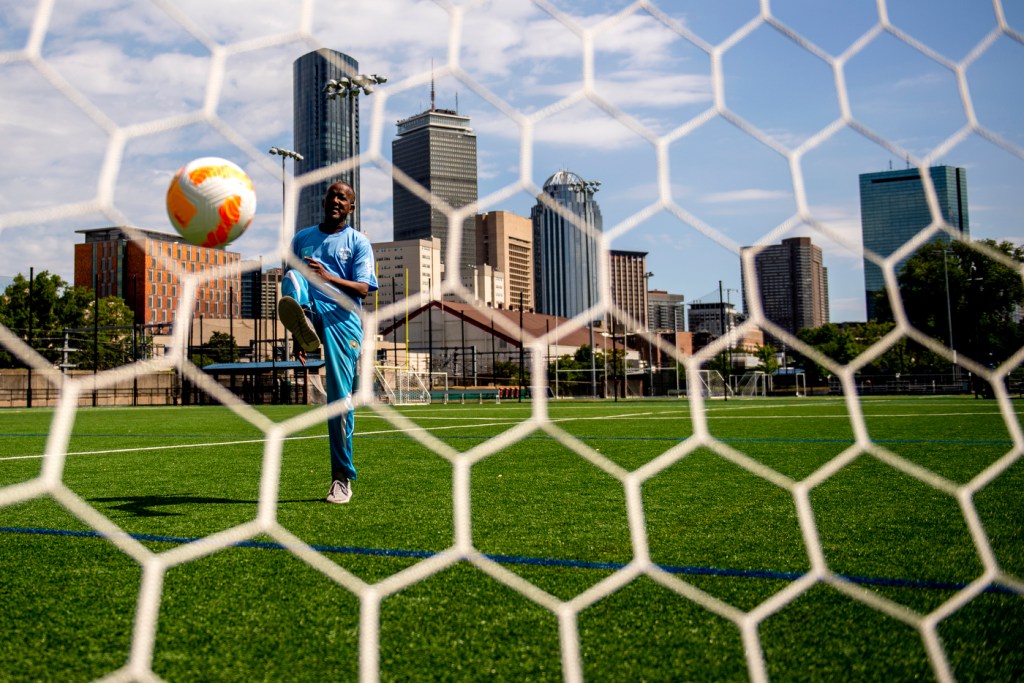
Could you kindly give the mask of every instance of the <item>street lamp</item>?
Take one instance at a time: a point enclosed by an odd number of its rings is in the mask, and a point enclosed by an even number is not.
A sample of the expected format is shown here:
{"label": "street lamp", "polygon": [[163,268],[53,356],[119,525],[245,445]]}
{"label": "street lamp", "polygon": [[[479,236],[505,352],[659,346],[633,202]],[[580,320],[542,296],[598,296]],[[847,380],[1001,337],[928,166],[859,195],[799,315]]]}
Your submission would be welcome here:
{"label": "street lamp", "polygon": [[[286,218],[285,206],[286,200],[286,183],[287,179],[285,166],[285,162],[288,157],[296,161],[300,161],[304,159],[303,155],[295,151],[277,147],[270,147],[268,151],[270,155],[278,155],[281,157],[282,173],[282,227],[284,227]],[[284,347],[284,360],[288,360],[288,338],[285,334]],[[277,327],[275,321],[274,334],[274,339],[271,345],[272,349],[276,342]],[[282,262],[282,272],[287,268],[287,264]],[[261,266],[260,278],[262,278],[262,268]]]}
{"label": "street lamp", "polygon": [[[587,290],[587,309],[593,308],[593,279],[591,271],[591,263],[592,259],[591,248],[593,241],[593,227],[588,220],[585,225],[586,229],[586,268]],[[594,340],[594,321],[592,316],[588,324],[589,329],[591,356],[591,380],[592,398],[596,398],[597,394],[596,385],[596,352]],[[586,181],[581,178],[579,182],[570,183],[569,188],[578,193],[586,193],[589,199],[601,186],[601,181]]]}
{"label": "street lamp", "polygon": [[647,327],[649,382],[650,396],[654,398],[653,373],[653,353],[651,337],[653,333],[650,322],[650,314],[648,296],[649,298],[650,287],[649,280],[655,274],[649,271],[644,273],[645,283],[645,313],[647,317]]}
{"label": "street lamp", "polygon": [[285,216],[286,186],[286,175],[285,164],[286,158],[290,158],[296,161],[300,161],[304,159],[303,155],[295,151],[285,149],[276,147],[272,147],[267,151],[272,155],[280,155],[282,168],[282,225],[284,224]]}
{"label": "street lamp", "polygon": [[953,339],[953,328],[951,308],[950,294],[947,261],[947,255],[952,252],[948,249],[943,249],[943,264],[946,295],[947,312],[947,316],[949,335],[949,342],[953,360],[951,371],[953,376],[953,382],[957,382],[957,356]]}

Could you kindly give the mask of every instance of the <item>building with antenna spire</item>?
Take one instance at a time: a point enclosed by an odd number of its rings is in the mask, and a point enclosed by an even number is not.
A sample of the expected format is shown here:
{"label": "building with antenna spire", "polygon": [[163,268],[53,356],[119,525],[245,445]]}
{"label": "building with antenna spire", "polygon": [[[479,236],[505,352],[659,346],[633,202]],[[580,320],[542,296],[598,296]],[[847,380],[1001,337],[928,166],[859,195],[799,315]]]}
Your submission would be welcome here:
{"label": "building with antenna spire", "polygon": [[[477,141],[468,117],[460,115],[454,110],[437,108],[434,83],[432,78],[430,109],[397,122],[397,136],[392,143],[392,162],[395,169],[430,193],[431,201],[427,201],[393,177],[394,241],[440,238],[445,270],[455,268],[464,282],[475,266],[477,254],[475,220],[475,212],[469,213],[456,225],[451,224],[444,208],[457,209],[475,204],[478,198],[477,165]],[[462,240],[454,256],[449,254],[451,242],[460,234]]]}

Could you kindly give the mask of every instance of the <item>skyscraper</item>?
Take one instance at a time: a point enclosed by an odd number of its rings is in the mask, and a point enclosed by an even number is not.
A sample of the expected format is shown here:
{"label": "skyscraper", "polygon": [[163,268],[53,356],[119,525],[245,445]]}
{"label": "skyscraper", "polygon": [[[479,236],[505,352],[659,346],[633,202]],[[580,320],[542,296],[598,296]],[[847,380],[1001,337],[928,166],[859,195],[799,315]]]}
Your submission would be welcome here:
{"label": "skyscraper", "polygon": [[[612,301],[615,306],[623,311],[631,322],[627,326],[627,331],[633,332],[648,329],[648,299],[647,295],[646,262],[647,252],[612,250],[609,255],[610,259],[610,281]],[[622,323],[626,321],[608,319],[610,329],[616,329],[611,323]]]}
{"label": "skyscraper", "polygon": [[477,264],[488,265],[506,274],[506,293],[508,302],[518,307],[521,298],[525,310],[534,310],[533,238],[532,225],[530,219],[505,211],[494,211],[476,215],[476,230]]}
{"label": "skyscraper", "polygon": [[[910,239],[933,222],[918,168],[863,174],[859,175],[863,249],[887,258]],[[965,237],[970,235],[968,211],[966,169],[947,166],[938,166],[929,168],[929,174],[935,189],[942,219]],[[865,294],[868,320],[876,319],[875,296],[886,288],[881,268],[865,256],[864,261]],[[938,232],[930,241],[949,241],[949,235]],[[897,266],[897,274],[905,262],[901,261]]]}
{"label": "skyscraper", "polygon": [[[328,81],[355,76],[358,72],[358,61],[338,51],[323,48],[301,56],[293,64],[293,97],[294,147],[304,158],[295,162],[294,173],[298,175],[321,169],[359,154],[359,96],[350,96],[327,99],[324,88]],[[319,223],[322,218],[322,201],[328,187],[335,182],[344,181],[354,188],[357,198],[355,209],[349,220],[354,229],[360,230],[360,182],[359,167],[335,174],[302,190],[298,199],[296,229]]]}
{"label": "skyscraper", "polygon": [[683,295],[670,293],[665,290],[648,290],[648,329],[655,331],[667,331],[676,332],[685,330],[685,307]]}
{"label": "skyscraper", "polygon": [[552,201],[574,216],[576,220],[570,220],[539,200],[531,211],[533,229],[536,312],[570,318],[575,316],[598,302],[599,293],[594,286],[598,278],[597,255],[599,246],[595,236],[604,230],[600,209],[593,196],[599,183],[585,181],[578,175],[565,169],[552,175],[544,184],[543,191]]}
{"label": "skyscraper", "polygon": [[452,110],[434,108],[432,95],[431,109],[398,122],[397,136],[392,143],[392,162],[396,168],[431,193],[432,201],[428,203],[393,179],[393,203],[394,241],[437,238],[441,239],[442,255],[447,272],[454,269],[462,274],[476,265],[475,214],[467,215],[462,222],[462,241],[458,264],[448,263],[448,246],[451,233],[448,216],[439,208],[444,204],[456,209],[475,203],[478,197],[476,137],[469,124],[469,119]]}
{"label": "skyscraper", "polygon": [[[742,322],[742,316],[737,312],[732,302],[704,299],[690,302],[688,316],[688,330],[695,335],[704,335],[712,340],[721,337],[724,333],[729,335],[730,347],[734,347],[738,339],[734,335],[736,329]],[[703,340],[701,345],[707,344]]]}
{"label": "skyscraper", "polygon": [[[806,237],[784,239],[781,244],[767,246],[754,257],[755,283],[766,317],[784,329],[794,334],[801,329],[818,327],[829,322],[829,305],[827,269],[823,264],[822,250]],[[749,314],[750,307],[746,297],[747,288],[745,283],[748,273],[743,271],[744,310]],[[744,247],[742,251],[749,251],[753,247]]]}

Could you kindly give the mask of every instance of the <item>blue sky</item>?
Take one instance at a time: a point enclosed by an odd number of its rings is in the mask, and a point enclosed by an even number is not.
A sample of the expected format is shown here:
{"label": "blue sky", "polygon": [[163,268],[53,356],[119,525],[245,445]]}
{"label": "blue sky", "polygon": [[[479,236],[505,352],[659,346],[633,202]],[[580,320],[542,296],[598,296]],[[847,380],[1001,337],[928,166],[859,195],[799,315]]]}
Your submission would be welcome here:
{"label": "blue sky", "polygon": [[[688,2],[653,0],[653,14],[623,0],[496,0],[492,2],[357,0],[342,3],[265,0],[152,2],[119,0],[58,1],[36,34],[37,7],[20,0],[0,0],[0,138],[5,142],[0,172],[0,275],[47,269],[71,281],[76,230],[122,223],[170,232],[163,201],[171,175],[190,158],[214,155],[235,160],[252,175],[259,197],[258,218],[232,249],[274,263],[281,230],[280,160],[265,153],[272,146],[292,147],[292,61],[321,45],[356,57],[363,72],[387,75],[390,81],[362,102],[362,221],[373,241],[392,239],[389,157],[396,121],[428,107],[432,63],[439,105],[470,116],[478,139],[481,210],[505,210],[529,216],[535,189],[562,168],[603,184],[596,195],[613,248],[647,251],[651,286],[698,299],[723,288],[738,302],[740,285],[738,247],[805,234],[824,249],[830,280],[832,321],[864,320],[857,174],[907,166],[907,156],[968,168],[971,236],[1024,242],[1024,125],[1020,74],[1024,72],[1024,5],[1015,1],[1002,9],[1012,36],[997,32],[997,4],[951,0],[892,0],[881,4],[891,30],[885,30],[876,0],[800,0]],[[585,90],[584,44],[593,44],[592,89]],[[799,220],[800,196],[816,224]],[[964,88],[950,67],[966,64]],[[967,130],[969,111],[977,118],[977,130]],[[856,125],[842,119],[844,100]]]}

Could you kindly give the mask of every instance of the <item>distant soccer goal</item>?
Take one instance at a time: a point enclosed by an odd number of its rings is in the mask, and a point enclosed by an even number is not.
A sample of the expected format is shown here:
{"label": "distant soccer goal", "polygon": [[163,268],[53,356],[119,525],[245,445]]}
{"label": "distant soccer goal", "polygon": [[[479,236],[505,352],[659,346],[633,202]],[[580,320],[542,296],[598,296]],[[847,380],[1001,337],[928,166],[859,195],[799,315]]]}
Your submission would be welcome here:
{"label": "distant soccer goal", "polygon": [[308,395],[309,404],[314,405],[322,405],[327,403],[327,398],[326,391],[319,375],[320,374],[310,374],[307,379]]}
{"label": "distant soccer goal", "polygon": [[424,373],[418,373],[404,367],[390,366],[375,366],[375,398],[380,402],[398,406],[430,404],[431,400],[430,391],[424,379]]}
{"label": "distant soccer goal", "polygon": [[439,372],[435,371],[429,373],[429,389],[438,389],[447,391],[449,387],[448,376],[448,372]]}
{"label": "distant soccer goal", "polygon": [[767,396],[771,380],[770,376],[761,371],[747,371],[741,377],[737,378],[736,385],[734,392],[736,396],[741,398],[762,397]]}
{"label": "distant soccer goal", "polygon": [[701,384],[701,390],[704,398],[728,398],[734,394],[718,370],[699,370],[699,377]]}

